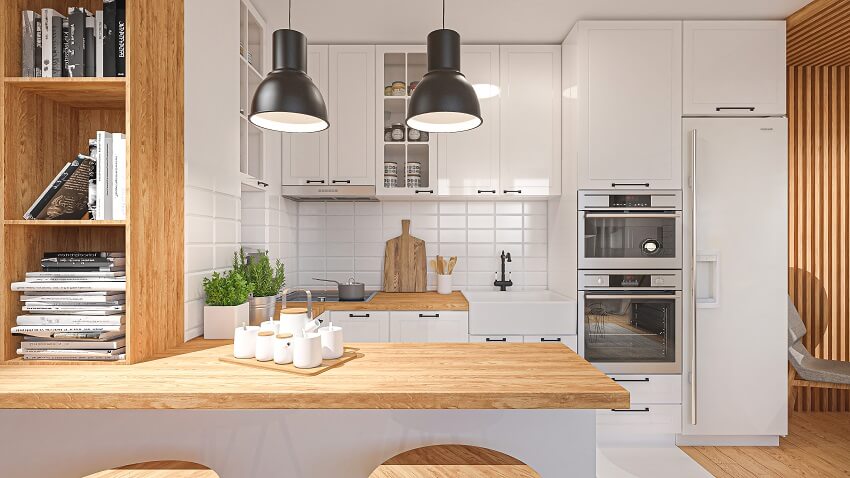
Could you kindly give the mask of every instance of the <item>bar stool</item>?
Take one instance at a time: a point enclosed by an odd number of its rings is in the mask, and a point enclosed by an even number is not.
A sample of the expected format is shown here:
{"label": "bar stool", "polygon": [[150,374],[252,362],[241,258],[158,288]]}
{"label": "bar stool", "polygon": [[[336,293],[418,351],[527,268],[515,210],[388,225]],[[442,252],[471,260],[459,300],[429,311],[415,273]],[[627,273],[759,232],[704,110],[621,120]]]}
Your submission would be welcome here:
{"label": "bar stool", "polygon": [[415,449],[404,452],[386,461],[371,473],[370,478],[454,478],[458,477],[471,478],[541,478],[538,473],[521,461],[503,453],[484,448],[464,445],[434,445]]}
{"label": "bar stool", "polygon": [[152,461],[123,466],[118,468],[102,471],[89,475],[83,478],[220,478],[218,474],[206,467],[196,463],[181,461]]}

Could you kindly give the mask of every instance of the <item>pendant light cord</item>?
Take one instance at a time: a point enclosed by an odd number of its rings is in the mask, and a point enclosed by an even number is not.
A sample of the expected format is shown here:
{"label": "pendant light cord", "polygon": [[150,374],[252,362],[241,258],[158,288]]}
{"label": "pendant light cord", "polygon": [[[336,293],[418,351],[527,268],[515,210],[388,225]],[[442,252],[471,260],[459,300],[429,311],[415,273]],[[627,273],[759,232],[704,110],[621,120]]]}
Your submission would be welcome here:
{"label": "pendant light cord", "polygon": [[288,5],[289,5],[288,12],[288,27],[291,31],[291,16],[292,6],[292,2],[293,1],[289,0]]}
{"label": "pendant light cord", "polygon": [[442,28],[445,29],[445,0],[442,0]]}

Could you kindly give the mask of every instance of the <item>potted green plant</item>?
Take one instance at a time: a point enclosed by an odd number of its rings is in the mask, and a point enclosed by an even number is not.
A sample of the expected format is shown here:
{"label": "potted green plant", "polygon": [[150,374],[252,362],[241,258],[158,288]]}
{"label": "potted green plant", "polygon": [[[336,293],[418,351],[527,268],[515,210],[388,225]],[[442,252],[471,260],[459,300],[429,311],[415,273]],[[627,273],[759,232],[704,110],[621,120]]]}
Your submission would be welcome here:
{"label": "potted green plant", "polygon": [[204,339],[232,339],[236,327],[249,322],[249,307],[247,301],[253,287],[238,271],[231,271],[222,275],[215,271],[211,277],[203,279],[203,287],[206,295],[204,311]]}
{"label": "potted green plant", "polygon": [[234,253],[234,270],[242,274],[252,286],[252,293],[249,299],[249,313],[251,325],[258,325],[274,316],[276,301],[285,282],[285,275],[283,263],[278,259],[273,267],[267,251],[252,255],[247,261],[244,250],[240,249],[239,253]]}

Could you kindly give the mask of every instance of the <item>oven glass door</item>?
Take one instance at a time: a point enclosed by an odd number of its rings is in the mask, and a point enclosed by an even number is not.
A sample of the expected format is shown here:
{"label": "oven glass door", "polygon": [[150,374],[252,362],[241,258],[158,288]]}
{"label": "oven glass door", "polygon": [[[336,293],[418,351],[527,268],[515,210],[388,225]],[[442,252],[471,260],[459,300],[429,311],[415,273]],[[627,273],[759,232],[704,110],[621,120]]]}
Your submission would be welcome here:
{"label": "oven glass door", "polygon": [[596,264],[605,267],[613,265],[613,261],[624,261],[621,265],[633,264],[642,266],[648,263],[663,263],[676,260],[680,257],[681,225],[681,212],[645,213],[605,212],[583,212],[582,217],[582,228],[583,238],[581,256],[591,266]]}
{"label": "oven glass door", "polygon": [[681,309],[678,305],[682,293],[636,292],[584,292],[584,356],[589,362],[604,363],[677,363],[676,340],[677,315]]}

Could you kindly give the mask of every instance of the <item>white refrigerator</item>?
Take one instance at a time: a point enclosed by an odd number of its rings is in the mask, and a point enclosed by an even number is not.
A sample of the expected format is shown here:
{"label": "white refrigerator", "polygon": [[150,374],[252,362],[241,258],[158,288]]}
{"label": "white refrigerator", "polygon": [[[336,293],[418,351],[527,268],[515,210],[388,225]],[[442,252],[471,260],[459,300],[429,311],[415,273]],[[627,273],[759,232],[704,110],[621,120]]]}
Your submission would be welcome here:
{"label": "white refrigerator", "polygon": [[787,215],[787,119],[782,117],[754,118],[683,118],[683,145],[687,170],[686,235],[692,239],[686,259],[686,274],[692,278],[695,296],[686,301],[684,381],[683,433],[680,443],[740,444],[765,445],[778,444],[778,437],[787,435]]}

